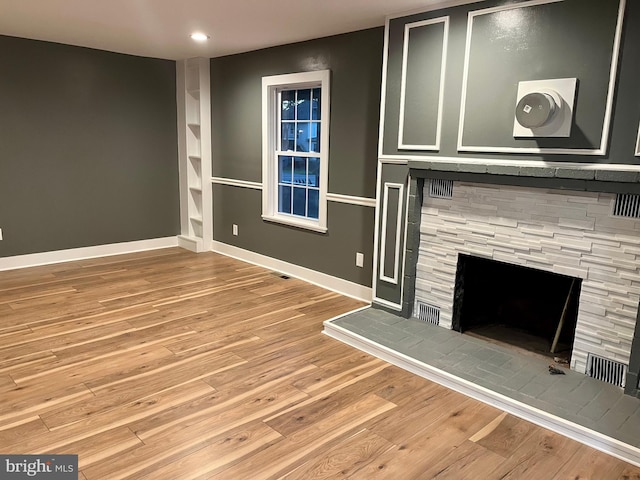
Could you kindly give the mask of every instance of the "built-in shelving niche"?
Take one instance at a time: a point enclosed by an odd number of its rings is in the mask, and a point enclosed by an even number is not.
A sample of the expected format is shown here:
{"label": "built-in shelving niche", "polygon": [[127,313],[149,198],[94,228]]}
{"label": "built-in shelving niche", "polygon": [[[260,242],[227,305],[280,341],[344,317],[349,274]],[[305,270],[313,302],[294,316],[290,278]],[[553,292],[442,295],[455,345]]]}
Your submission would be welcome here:
{"label": "built-in shelving niche", "polygon": [[183,101],[183,115],[178,119],[181,123],[180,162],[181,184],[181,234],[179,238],[179,245],[197,252],[210,250],[212,234],[211,193],[210,181],[211,175],[211,158],[209,65],[207,59],[195,58],[178,62],[178,99]]}

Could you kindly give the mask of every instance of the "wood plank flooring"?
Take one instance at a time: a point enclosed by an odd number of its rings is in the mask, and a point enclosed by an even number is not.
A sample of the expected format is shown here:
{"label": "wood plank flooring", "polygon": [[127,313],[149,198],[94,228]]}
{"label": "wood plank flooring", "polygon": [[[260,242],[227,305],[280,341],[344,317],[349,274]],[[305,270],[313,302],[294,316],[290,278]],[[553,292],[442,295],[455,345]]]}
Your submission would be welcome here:
{"label": "wood plank flooring", "polygon": [[0,454],[78,453],[81,480],[148,479],[394,479],[640,479],[640,469],[449,390],[340,343],[322,334],[322,321],[359,307],[361,303],[303,282],[212,253],[195,254],[176,248],[4,272],[0,272]]}

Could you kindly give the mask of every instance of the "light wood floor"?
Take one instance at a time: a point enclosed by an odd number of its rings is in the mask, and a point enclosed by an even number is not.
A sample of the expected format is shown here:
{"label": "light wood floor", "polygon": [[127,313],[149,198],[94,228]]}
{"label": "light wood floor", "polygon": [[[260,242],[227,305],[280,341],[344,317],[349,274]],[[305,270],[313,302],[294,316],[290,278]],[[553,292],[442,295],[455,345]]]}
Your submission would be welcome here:
{"label": "light wood floor", "polygon": [[336,478],[365,479],[617,479],[640,478],[640,469],[415,376],[322,335],[322,321],[358,307],[361,303],[294,279],[282,279],[275,273],[211,253],[197,255],[178,248],[0,273],[0,453],[78,453],[82,480],[144,479],[219,479],[250,480],[268,478],[305,479]]}

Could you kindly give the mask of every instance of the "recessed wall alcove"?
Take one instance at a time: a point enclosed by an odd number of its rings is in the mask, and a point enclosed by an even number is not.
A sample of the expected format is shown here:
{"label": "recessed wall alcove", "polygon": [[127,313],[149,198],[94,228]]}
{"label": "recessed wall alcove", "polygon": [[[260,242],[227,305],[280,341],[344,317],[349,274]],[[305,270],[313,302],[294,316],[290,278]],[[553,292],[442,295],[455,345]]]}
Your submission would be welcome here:
{"label": "recessed wall alcove", "polygon": [[452,329],[460,332],[482,337],[491,341],[512,346],[538,354],[565,359],[568,363],[572,349],[577,317],[581,279],[569,276],[465,254],[459,254],[456,275],[452,322]]}

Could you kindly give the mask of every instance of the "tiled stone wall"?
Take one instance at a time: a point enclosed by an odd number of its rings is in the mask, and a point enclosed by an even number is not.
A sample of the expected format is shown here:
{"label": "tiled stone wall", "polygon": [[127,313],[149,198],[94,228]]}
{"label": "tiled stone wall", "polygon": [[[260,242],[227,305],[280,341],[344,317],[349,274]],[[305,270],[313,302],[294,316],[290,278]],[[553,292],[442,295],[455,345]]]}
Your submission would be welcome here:
{"label": "tiled stone wall", "polygon": [[585,373],[587,353],[593,353],[628,364],[640,295],[640,220],[614,217],[610,214],[615,195],[608,193],[582,192],[455,182],[452,200],[437,199],[428,197],[428,179],[425,183],[420,230],[420,243],[416,279],[416,299],[439,306],[441,310],[440,324],[450,329],[458,252],[583,278],[571,368]]}

